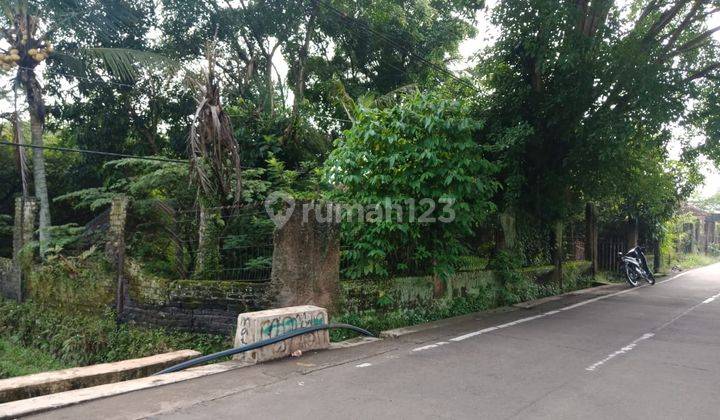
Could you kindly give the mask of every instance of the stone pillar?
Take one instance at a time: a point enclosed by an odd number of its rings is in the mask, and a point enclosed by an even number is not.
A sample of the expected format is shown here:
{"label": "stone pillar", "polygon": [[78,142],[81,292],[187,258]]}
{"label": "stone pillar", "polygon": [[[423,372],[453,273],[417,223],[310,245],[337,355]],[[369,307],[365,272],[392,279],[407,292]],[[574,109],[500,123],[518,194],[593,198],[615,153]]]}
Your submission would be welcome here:
{"label": "stone pillar", "polygon": [[516,246],[517,238],[516,219],[514,213],[511,209],[507,209],[502,213],[500,213],[499,218],[500,223],[503,233],[503,242],[500,248],[510,250],[514,249]]}
{"label": "stone pillar", "polygon": [[[337,298],[339,294],[339,266],[340,260],[339,237],[339,220],[335,217],[319,214],[320,206],[315,207],[312,203],[298,203],[285,224],[275,230],[273,239],[274,245],[271,282],[269,289],[270,297],[276,307],[304,305],[314,305],[326,308],[332,313],[336,308]],[[321,212],[326,213],[327,208]]]}
{"label": "stone pillar", "polygon": [[35,221],[38,207],[38,203],[35,198],[31,197],[26,198],[18,197],[15,202],[15,211],[13,235],[13,255],[11,272],[6,284],[2,284],[2,293],[4,297],[20,301],[24,300],[23,291],[24,268],[32,257],[29,249],[25,249],[28,244],[32,242],[35,229]]}
{"label": "stone pillar", "polygon": [[110,211],[109,220],[109,229],[106,247],[106,255],[108,259],[116,267],[116,314],[120,318],[124,310],[125,294],[126,288],[124,275],[125,247],[125,230],[129,200],[125,195],[120,195],[113,198]]}
{"label": "stone pillar", "polygon": [[598,234],[597,211],[595,205],[592,203],[587,203],[585,213],[585,222],[586,226],[585,239],[585,259],[591,262],[591,275],[594,277],[598,272]]}

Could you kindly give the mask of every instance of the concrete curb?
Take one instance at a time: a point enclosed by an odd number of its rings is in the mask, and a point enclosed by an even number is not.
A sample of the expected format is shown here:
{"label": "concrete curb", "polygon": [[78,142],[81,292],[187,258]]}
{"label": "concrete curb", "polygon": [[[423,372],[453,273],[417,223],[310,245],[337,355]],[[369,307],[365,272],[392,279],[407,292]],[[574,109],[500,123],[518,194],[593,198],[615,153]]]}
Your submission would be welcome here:
{"label": "concrete curb", "polygon": [[121,382],[68,391],[0,404],[0,419],[11,419],[26,416],[102,398],[114,396],[140,390],[183,381],[209,375],[220,373],[247,366],[248,364],[231,361],[192,368],[184,371],[157,376],[153,376]]}
{"label": "concrete curb", "polygon": [[116,362],[99,364],[45,372],[0,380],[0,403],[4,403],[46,395],[107,384],[146,377],[167,367],[200,356],[199,352],[192,350],[181,350],[141,358],[124,360]]}

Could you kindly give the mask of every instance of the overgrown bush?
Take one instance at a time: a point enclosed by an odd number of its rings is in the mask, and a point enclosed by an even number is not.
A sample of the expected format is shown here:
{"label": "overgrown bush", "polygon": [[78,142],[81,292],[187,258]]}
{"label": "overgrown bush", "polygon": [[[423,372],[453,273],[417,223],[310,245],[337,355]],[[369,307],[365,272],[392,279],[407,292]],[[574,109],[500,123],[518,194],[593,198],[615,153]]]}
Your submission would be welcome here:
{"label": "overgrown bush", "polygon": [[[327,180],[337,188],[332,196],[333,200],[353,206],[360,205],[369,210],[359,222],[356,214],[351,215],[352,221],[343,224],[343,242],[350,247],[344,255],[347,266],[344,275],[350,278],[371,277],[388,277],[395,274],[425,274],[429,272],[445,275],[458,265],[460,257],[468,253],[463,238],[471,235],[473,230],[496,208],[490,199],[500,184],[493,178],[499,167],[486,158],[491,147],[482,145],[474,136],[482,124],[472,119],[466,103],[431,93],[423,94],[403,95],[398,103],[388,107],[360,106],[354,126],[345,132],[326,162]],[[426,211],[430,218],[421,220]],[[409,214],[414,209],[414,221]]]}
{"label": "overgrown bush", "polygon": [[231,345],[226,337],[216,335],[181,332],[157,328],[147,329],[125,324],[116,325],[114,312],[108,310],[101,316],[69,314],[42,306],[30,301],[21,304],[6,300],[0,300],[0,336],[26,347],[36,349],[51,355],[61,363],[71,366],[78,366],[108,362],[141,357],[182,349],[192,349],[205,353],[218,351]]}

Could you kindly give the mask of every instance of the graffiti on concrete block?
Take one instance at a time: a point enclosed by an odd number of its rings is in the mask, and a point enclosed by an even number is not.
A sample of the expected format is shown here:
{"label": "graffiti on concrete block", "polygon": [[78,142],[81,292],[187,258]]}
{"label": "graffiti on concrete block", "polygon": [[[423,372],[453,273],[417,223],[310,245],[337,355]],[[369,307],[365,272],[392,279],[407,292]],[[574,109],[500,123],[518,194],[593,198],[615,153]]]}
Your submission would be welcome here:
{"label": "graffiti on concrete block", "polygon": [[[247,345],[259,341],[279,336],[301,328],[323,325],[327,322],[327,312],[319,308],[312,308],[316,310],[307,310],[308,307],[300,307],[295,310],[291,308],[284,308],[284,310],[264,311],[256,313],[243,314],[239,318],[236,339],[236,346]],[[329,335],[327,331],[323,330],[299,336],[273,344],[240,356],[239,358],[248,361],[264,361],[284,357],[296,350],[308,350],[326,348],[329,344]]]}

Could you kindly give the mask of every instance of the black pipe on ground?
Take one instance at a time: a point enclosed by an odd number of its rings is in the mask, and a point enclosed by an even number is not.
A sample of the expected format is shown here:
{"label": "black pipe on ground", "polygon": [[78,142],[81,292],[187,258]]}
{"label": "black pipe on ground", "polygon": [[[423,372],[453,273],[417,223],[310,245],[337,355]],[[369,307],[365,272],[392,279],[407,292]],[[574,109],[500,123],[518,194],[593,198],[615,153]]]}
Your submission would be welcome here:
{"label": "black pipe on ground", "polygon": [[297,336],[322,330],[335,329],[347,329],[369,337],[374,337],[374,335],[368,331],[358,327],[347,324],[326,324],[316,326],[300,328],[281,335],[263,340],[243,346],[226,350],[189,360],[169,367],[153,375],[176,372],[214,360],[224,357],[229,356],[256,349],[283,341]]}

